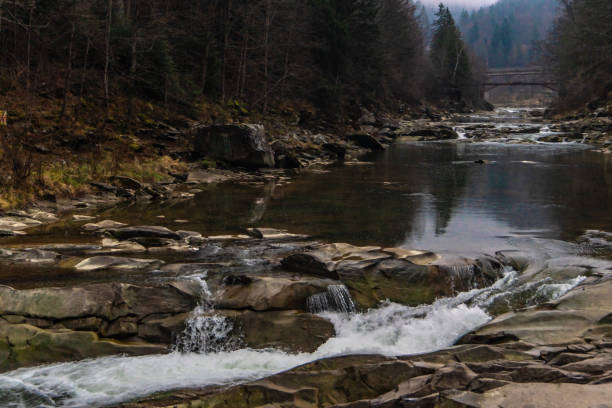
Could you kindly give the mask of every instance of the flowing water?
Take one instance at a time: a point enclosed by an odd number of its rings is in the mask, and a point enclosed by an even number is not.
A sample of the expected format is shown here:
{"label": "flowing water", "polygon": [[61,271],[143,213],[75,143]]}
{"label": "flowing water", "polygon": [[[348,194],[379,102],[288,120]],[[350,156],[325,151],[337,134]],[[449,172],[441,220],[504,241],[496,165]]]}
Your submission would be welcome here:
{"label": "flowing water", "polygon": [[[529,280],[508,268],[502,278],[489,288],[477,289],[415,308],[387,302],[377,308],[358,313],[345,287],[338,285],[308,299],[309,308],[332,322],[337,334],[313,353],[291,354],[276,350],[253,350],[240,348],[240,339],[233,336],[231,323],[215,314],[205,271],[185,277],[200,281],[203,300],[187,321],[187,328],[170,354],[139,357],[108,357],[18,370],[0,375],[0,403],[7,407],[104,406],[165,390],[236,383],[259,378],[323,357],[360,353],[377,353],[393,356],[434,351],[451,345],[463,334],[489,321],[496,308],[514,303],[519,296],[523,305],[535,305],[561,296],[595,270],[610,270],[612,232],[612,159],[576,143],[558,144],[538,143],[543,131],[472,143],[471,123],[494,123],[495,128],[525,126],[524,111],[507,109],[491,115],[467,118],[461,125],[462,140],[448,143],[398,143],[385,152],[366,157],[362,163],[338,166],[321,173],[302,175],[289,184],[257,186],[234,184],[211,187],[191,201],[167,205],[138,205],[110,210],[103,217],[138,224],[159,224],[161,215],[169,228],[198,230],[204,234],[239,232],[246,226],[280,227],[295,233],[310,234],[325,241],[425,249],[469,255],[517,249],[529,253],[535,267]],[[27,239],[52,241],[59,231],[49,228]],[[243,267],[254,267],[253,249],[243,249]],[[43,283],[66,284],[75,282],[56,275]],[[225,248],[210,248],[210,254],[222,256]],[[172,224],[175,219],[188,219],[188,224]],[[516,144],[517,139],[530,140],[530,145]],[[129,277],[146,281],[150,276]]]}

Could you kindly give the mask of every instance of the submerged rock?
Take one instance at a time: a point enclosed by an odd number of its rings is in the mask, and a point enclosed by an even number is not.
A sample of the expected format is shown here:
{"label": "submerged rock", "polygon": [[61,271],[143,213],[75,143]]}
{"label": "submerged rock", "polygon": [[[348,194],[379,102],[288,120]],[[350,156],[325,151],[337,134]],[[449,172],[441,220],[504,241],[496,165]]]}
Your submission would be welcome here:
{"label": "submerged rock", "polygon": [[275,167],[274,155],[266,136],[263,125],[243,124],[233,125],[222,125],[204,126],[196,128],[195,143],[195,148],[197,153],[203,157],[207,157],[236,165],[251,167]]}

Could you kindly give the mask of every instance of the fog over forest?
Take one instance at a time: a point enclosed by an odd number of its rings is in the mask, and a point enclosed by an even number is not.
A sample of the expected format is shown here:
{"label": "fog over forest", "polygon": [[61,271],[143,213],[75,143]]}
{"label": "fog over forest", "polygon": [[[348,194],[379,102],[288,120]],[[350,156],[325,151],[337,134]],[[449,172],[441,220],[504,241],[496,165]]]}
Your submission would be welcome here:
{"label": "fog over forest", "polygon": [[[457,6],[469,8],[476,8],[490,5],[496,3],[497,0],[447,0],[442,2],[449,7],[455,7]],[[440,4],[440,0],[420,0],[421,3],[427,6],[437,6]]]}

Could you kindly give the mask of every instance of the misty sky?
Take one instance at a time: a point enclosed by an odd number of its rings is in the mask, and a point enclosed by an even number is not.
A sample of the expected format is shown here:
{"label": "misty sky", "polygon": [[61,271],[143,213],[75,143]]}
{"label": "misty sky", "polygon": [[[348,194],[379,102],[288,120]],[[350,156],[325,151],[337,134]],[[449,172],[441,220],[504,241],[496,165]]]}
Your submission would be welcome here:
{"label": "misty sky", "polygon": [[422,4],[428,5],[432,5],[437,6],[441,2],[448,6],[454,6],[477,7],[490,5],[496,2],[498,0],[438,0],[420,0]]}

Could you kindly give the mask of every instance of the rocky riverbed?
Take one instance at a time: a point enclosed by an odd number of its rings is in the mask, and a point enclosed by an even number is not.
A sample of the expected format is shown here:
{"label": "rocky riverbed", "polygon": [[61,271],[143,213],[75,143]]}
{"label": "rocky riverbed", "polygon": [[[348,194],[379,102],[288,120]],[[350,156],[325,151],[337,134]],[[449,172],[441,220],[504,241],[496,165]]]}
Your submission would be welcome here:
{"label": "rocky riverbed", "polygon": [[[474,245],[454,237],[455,252],[431,239],[432,249],[389,237],[397,227],[379,216],[390,204],[398,224],[410,214],[406,202],[431,196],[436,206],[436,238],[453,230],[453,213],[461,207],[443,208],[440,202],[458,194],[453,188],[438,193],[416,178],[393,180],[391,168],[384,164],[380,183],[367,168],[373,164],[361,159],[363,152],[385,150],[392,142],[413,149],[435,140],[435,159],[446,154],[444,142],[463,155],[462,145],[576,145],[589,141],[590,129],[569,140],[532,112],[507,113],[514,119],[488,123],[485,116],[397,122],[365,112],[356,131],[342,137],[304,133],[268,145],[261,127],[200,127],[193,130],[207,152],[236,167],[226,170],[195,167],[169,183],[147,184],[123,177],[96,183],[97,193],[79,199],[47,201],[25,211],[6,212],[0,219],[0,401],[8,407],[53,406],[204,407],[369,407],[608,406],[612,396],[612,301],[612,236],[606,229],[607,216],[589,203],[603,229],[582,220],[573,238],[561,240],[527,229],[499,232],[499,220],[489,221],[481,206],[467,216],[479,233],[470,232]],[[297,229],[266,226],[261,222],[278,192],[269,192],[266,182],[289,195],[297,170],[327,174],[329,163],[344,160],[340,180],[347,181],[348,170],[357,175],[359,188],[375,196],[330,196],[319,186],[309,192],[320,200],[322,213],[307,219],[323,232],[337,200],[361,230],[372,231],[366,245],[346,230],[347,243],[309,234],[300,222]],[[215,184],[227,181],[223,186],[265,185],[266,198],[256,198],[244,221],[234,223],[221,213],[221,225],[206,229],[195,218],[203,211],[208,218],[240,198],[236,191],[215,208]],[[478,160],[449,158],[445,172],[436,171],[435,184],[459,185],[463,169],[489,169],[488,179],[500,180],[496,162],[477,148]],[[509,159],[519,181],[525,169],[550,168],[550,163]],[[228,150],[210,140],[211,134],[243,141]],[[537,225],[530,213],[550,215],[541,208],[531,207],[520,216]],[[331,230],[341,230],[344,214],[336,214]],[[489,194],[482,183],[475,188],[480,201]],[[154,207],[171,209],[171,216],[148,210]],[[302,197],[298,209],[302,215],[307,210]],[[252,165],[271,167],[263,170],[247,169]],[[571,206],[573,201],[560,201],[556,206]],[[512,189],[512,197],[520,196],[520,189]],[[233,214],[244,217],[241,206]],[[248,224],[238,231],[234,224]],[[211,229],[224,234],[203,233]]]}

